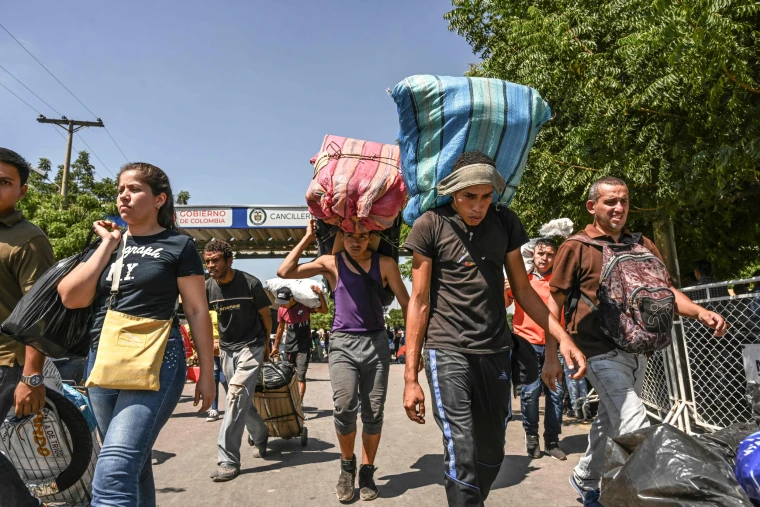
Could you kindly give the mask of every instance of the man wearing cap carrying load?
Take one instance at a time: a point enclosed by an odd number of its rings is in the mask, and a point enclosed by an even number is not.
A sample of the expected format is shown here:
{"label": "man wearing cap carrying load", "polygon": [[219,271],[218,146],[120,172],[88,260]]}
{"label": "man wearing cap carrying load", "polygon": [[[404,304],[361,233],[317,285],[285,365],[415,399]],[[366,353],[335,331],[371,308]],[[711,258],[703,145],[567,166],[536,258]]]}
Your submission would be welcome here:
{"label": "man wearing cap carrying load", "polygon": [[[517,215],[506,207],[492,205],[494,193],[503,194],[506,184],[489,157],[479,152],[466,152],[457,158],[450,176],[439,182],[438,195],[452,195],[452,203],[426,212],[415,223],[405,245],[413,254],[413,284],[407,323],[404,407],[410,420],[425,423],[425,398],[418,380],[417,366],[424,340],[426,360],[426,372],[431,391],[434,419],[443,433],[445,487],[450,506],[482,506],[499,471],[504,455],[504,436],[510,412],[510,393],[512,337],[507,323],[503,288],[505,268],[515,298],[530,317],[549,335],[565,337],[565,332],[532,287],[527,277],[520,250],[528,237]],[[586,370],[582,356],[570,340],[559,340],[566,361],[579,367],[578,377]]]}
{"label": "man wearing cap carrying load", "polygon": [[312,338],[310,324],[310,314],[315,313],[328,313],[327,303],[322,292],[316,284],[310,288],[319,296],[321,307],[314,309],[310,308],[303,304],[296,301],[291,290],[287,287],[280,288],[275,295],[275,304],[283,305],[278,309],[278,319],[279,323],[274,342],[272,356],[279,356],[279,345],[284,333],[285,337],[284,351],[287,360],[296,366],[297,378],[301,400],[303,401],[306,388],[306,373],[308,368],[311,351]]}

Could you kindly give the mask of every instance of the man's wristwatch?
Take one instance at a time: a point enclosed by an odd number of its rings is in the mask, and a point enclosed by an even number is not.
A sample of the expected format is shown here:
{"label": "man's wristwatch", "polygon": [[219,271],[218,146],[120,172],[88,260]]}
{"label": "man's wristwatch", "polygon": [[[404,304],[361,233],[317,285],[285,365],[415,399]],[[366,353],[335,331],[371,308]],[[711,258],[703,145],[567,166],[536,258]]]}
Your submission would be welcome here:
{"label": "man's wristwatch", "polygon": [[44,382],[44,378],[42,374],[34,374],[29,376],[21,376],[21,382],[31,387],[37,387],[41,386]]}

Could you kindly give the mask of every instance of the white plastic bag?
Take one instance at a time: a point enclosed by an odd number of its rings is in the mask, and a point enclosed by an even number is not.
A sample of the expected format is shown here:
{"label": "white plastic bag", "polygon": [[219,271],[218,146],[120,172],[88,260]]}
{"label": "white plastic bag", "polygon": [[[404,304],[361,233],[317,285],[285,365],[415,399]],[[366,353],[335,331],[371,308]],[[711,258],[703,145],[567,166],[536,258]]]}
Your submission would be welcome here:
{"label": "white plastic bag", "polygon": [[286,287],[290,289],[296,301],[310,308],[318,308],[322,305],[319,296],[310,288],[315,285],[319,287],[323,294],[325,294],[325,290],[322,283],[312,279],[305,279],[287,280],[279,278],[273,278],[264,283],[265,290],[269,292],[270,301],[274,302],[277,291],[284,287]]}

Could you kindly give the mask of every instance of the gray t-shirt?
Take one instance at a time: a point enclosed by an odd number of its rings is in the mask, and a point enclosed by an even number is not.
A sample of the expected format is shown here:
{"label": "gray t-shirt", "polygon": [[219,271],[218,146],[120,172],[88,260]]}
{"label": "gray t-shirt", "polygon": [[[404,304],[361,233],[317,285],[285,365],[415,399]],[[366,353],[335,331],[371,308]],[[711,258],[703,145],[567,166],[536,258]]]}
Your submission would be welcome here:
{"label": "gray t-shirt", "polygon": [[[433,260],[430,293],[430,314],[426,338],[426,347],[433,349],[443,349],[472,354],[492,353],[509,350],[513,344],[507,321],[503,291],[498,291],[498,297],[486,282],[484,276],[492,276],[495,280],[492,285],[503,288],[505,255],[526,243],[529,239],[522,224],[516,214],[507,208],[491,206],[482,222],[476,227],[467,226],[449,204],[426,212],[415,223],[408,237],[405,247]],[[483,263],[487,268],[488,273],[481,273],[462,242],[447,220],[457,221],[461,229],[471,235],[471,240],[484,258]]]}

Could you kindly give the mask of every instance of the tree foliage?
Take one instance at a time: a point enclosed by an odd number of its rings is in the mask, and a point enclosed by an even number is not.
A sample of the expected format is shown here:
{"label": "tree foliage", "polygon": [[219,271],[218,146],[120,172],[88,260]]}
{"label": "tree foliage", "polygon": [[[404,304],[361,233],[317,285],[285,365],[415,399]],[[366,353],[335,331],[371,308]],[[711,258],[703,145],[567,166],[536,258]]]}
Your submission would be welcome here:
{"label": "tree foliage", "polygon": [[405,321],[403,317],[403,313],[401,309],[391,309],[386,316],[385,319],[386,324],[392,328],[392,329],[405,327]]}
{"label": "tree foliage", "polygon": [[186,205],[188,204],[191,197],[191,194],[187,191],[182,190],[177,193],[175,200],[176,204],[182,205]]}
{"label": "tree foliage", "polygon": [[[95,167],[90,163],[89,152],[80,151],[76,160],[71,164],[69,179],[69,193],[65,204],[59,191],[63,173],[63,166],[59,166],[57,174],[52,183],[36,173],[31,173],[28,182],[29,189],[26,196],[19,205],[27,218],[41,228],[47,235],[53,247],[56,259],[73,255],[81,250],[94,221],[101,220],[108,216],[117,215],[116,199],[117,187],[115,180],[111,178],[95,179]],[[43,158],[39,162],[38,167],[49,174],[52,167],[50,160]]]}
{"label": "tree foliage", "polygon": [[312,314],[310,319],[311,329],[318,329],[331,330],[333,322],[335,309],[334,306],[334,301],[331,297],[326,297],[328,305],[328,311],[326,314],[316,313]]}
{"label": "tree foliage", "polygon": [[513,205],[531,234],[551,218],[570,217],[580,227],[590,221],[583,205],[590,182],[607,173],[627,180],[631,191],[630,228],[652,235],[653,224],[672,218],[682,272],[688,272],[695,259],[710,258],[718,276],[729,277],[760,261],[760,223],[755,215],[760,195],[758,164],[760,157],[760,5],[754,0],[686,0],[678,2],[630,0],[573,2],[565,0],[453,0],[453,10],[445,15],[451,29],[464,37],[483,61],[469,70],[474,75],[504,79],[529,85],[539,90],[557,115],[543,129],[530,156],[524,179]]}

